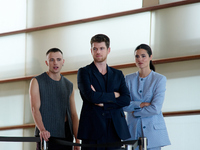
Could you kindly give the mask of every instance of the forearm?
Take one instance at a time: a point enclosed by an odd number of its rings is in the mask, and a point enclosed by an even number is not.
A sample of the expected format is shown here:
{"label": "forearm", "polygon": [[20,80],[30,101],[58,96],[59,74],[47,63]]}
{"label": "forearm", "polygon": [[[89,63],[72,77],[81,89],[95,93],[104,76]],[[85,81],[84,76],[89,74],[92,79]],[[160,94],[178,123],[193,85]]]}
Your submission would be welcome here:
{"label": "forearm", "polygon": [[[134,116],[137,117],[149,117],[155,115],[157,115],[161,113],[161,108],[163,108],[159,105],[156,105],[148,103],[150,104],[148,106],[144,106],[143,109],[142,107],[140,111],[134,112]],[[144,103],[143,105],[145,105]]]}
{"label": "forearm", "polygon": [[[91,82],[91,78],[92,78],[86,69],[82,68],[80,69],[79,69],[77,77],[78,87],[80,91],[83,101],[86,101],[94,104],[105,103],[112,103],[116,101],[114,93],[114,91],[108,92],[103,92],[102,90],[96,82]],[[95,91],[91,88],[91,84],[94,87]]]}
{"label": "forearm", "polygon": [[92,89],[88,89],[87,92],[85,89],[81,89],[80,87],[79,91],[80,90],[83,101],[86,101],[94,104],[105,103],[116,103],[116,99],[114,93],[115,92],[108,92],[110,93],[106,92],[98,91],[93,91]]}
{"label": "forearm", "polygon": [[50,137],[50,132],[46,130],[43,123],[41,114],[39,110],[33,110],[32,108],[32,114],[36,125],[40,132],[40,134],[39,132],[41,142],[43,138],[45,141],[48,141]]}
{"label": "forearm", "polygon": [[141,106],[140,108],[141,102],[139,101],[131,101],[129,106],[124,107],[123,110],[126,112],[130,112],[137,111],[141,110]]}
{"label": "forearm", "polygon": [[125,82],[123,74],[121,72],[121,76],[119,78],[119,82],[118,80],[119,84],[119,89],[118,87],[117,91],[113,92],[115,93],[115,96],[117,92],[118,96],[116,96],[116,106],[118,107],[122,107],[120,108],[130,105],[130,100],[131,102],[130,95],[130,94]]}
{"label": "forearm", "polygon": [[80,143],[79,139],[77,139],[77,137],[79,122],[78,116],[79,115],[76,114],[72,115],[72,120],[73,128],[73,132],[76,142],[76,143]]}
{"label": "forearm", "polygon": [[134,116],[139,117],[149,117],[155,115],[157,115],[161,113],[162,107],[164,100],[164,93],[158,93],[160,94],[155,94],[151,102],[152,103],[146,103],[140,104],[144,106],[145,107],[141,108],[141,110],[137,112],[134,112]]}
{"label": "forearm", "polygon": [[46,130],[43,123],[42,118],[40,111],[33,108],[32,109],[32,113],[34,120],[35,123],[40,132],[43,131],[45,131]]}

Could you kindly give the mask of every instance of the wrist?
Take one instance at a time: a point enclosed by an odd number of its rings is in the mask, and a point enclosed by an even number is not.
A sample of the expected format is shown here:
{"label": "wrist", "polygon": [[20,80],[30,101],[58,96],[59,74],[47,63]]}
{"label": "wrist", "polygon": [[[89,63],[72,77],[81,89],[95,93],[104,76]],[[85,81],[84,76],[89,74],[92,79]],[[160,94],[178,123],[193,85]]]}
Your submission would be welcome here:
{"label": "wrist", "polygon": [[76,143],[80,143],[80,140],[79,139],[75,139]]}
{"label": "wrist", "polygon": [[41,133],[42,132],[46,131],[46,130],[44,127],[43,129],[39,129]]}
{"label": "wrist", "polygon": [[143,107],[143,103],[141,103],[140,106],[141,109]]}

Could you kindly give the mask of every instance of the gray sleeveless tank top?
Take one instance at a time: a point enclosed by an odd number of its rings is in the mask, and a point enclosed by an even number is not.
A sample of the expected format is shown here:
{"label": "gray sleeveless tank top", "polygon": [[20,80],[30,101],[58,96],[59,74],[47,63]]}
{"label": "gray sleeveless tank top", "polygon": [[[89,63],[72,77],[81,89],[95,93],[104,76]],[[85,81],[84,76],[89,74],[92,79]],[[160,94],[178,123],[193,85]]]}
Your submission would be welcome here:
{"label": "gray sleeveless tank top", "polygon": [[[67,113],[67,118],[69,125],[72,136],[72,125],[71,114],[69,97],[70,97],[73,90],[73,86],[72,82],[71,82],[63,76],[61,74],[61,78],[60,81],[56,81],[52,79],[48,76],[46,72],[44,72],[44,73],[34,78],[38,79],[37,80],[39,85],[40,98],[41,102],[40,110],[42,118],[42,120],[46,130],[49,131],[52,137],[56,137],[65,138],[65,117]],[[37,127],[36,126],[35,132],[35,136],[39,136],[39,131]]]}

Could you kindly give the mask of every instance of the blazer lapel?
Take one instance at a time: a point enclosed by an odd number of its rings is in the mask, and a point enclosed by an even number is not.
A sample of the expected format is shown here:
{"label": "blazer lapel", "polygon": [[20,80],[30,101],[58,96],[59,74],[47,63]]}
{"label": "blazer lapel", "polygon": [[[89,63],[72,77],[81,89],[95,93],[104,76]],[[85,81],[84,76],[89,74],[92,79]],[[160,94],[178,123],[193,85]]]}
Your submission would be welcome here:
{"label": "blazer lapel", "polygon": [[114,80],[113,76],[113,72],[109,66],[107,66],[107,73],[108,77],[107,82],[107,92],[113,92],[114,90],[114,84],[113,80]]}
{"label": "blazer lapel", "polygon": [[106,91],[105,90],[104,80],[101,74],[95,65],[94,62],[91,64],[92,70],[92,71],[94,75],[99,83],[102,90],[102,91]]}

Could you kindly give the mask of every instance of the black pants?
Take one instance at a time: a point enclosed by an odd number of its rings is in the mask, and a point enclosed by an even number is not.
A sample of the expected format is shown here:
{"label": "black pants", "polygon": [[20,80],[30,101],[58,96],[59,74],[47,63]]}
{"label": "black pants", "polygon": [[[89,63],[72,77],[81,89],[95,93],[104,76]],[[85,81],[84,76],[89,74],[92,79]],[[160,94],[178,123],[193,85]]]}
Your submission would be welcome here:
{"label": "black pants", "polygon": [[[59,145],[55,143],[51,142],[51,139],[48,143],[48,150],[72,150],[72,146],[65,146]],[[66,121],[65,126],[65,136],[67,137],[63,138],[61,138],[59,139],[65,140],[71,142],[73,142],[73,135],[71,135],[70,128],[69,129],[69,125]],[[41,150],[41,142],[37,142],[37,145],[36,150]]]}
{"label": "black pants", "polygon": [[[82,138],[82,144],[97,144],[110,143],[121,142],[121,140],[117,134],[111,118],[107,118],[106,120],[107,132],[105,136],[104,134],[100,140],[83,140]],[[104,148],[100,147],[101,148],[93,147],[81,147],[81,150],[115,150],[120,149],[120,146],[115,146],[117,147],[106,147]]]}

